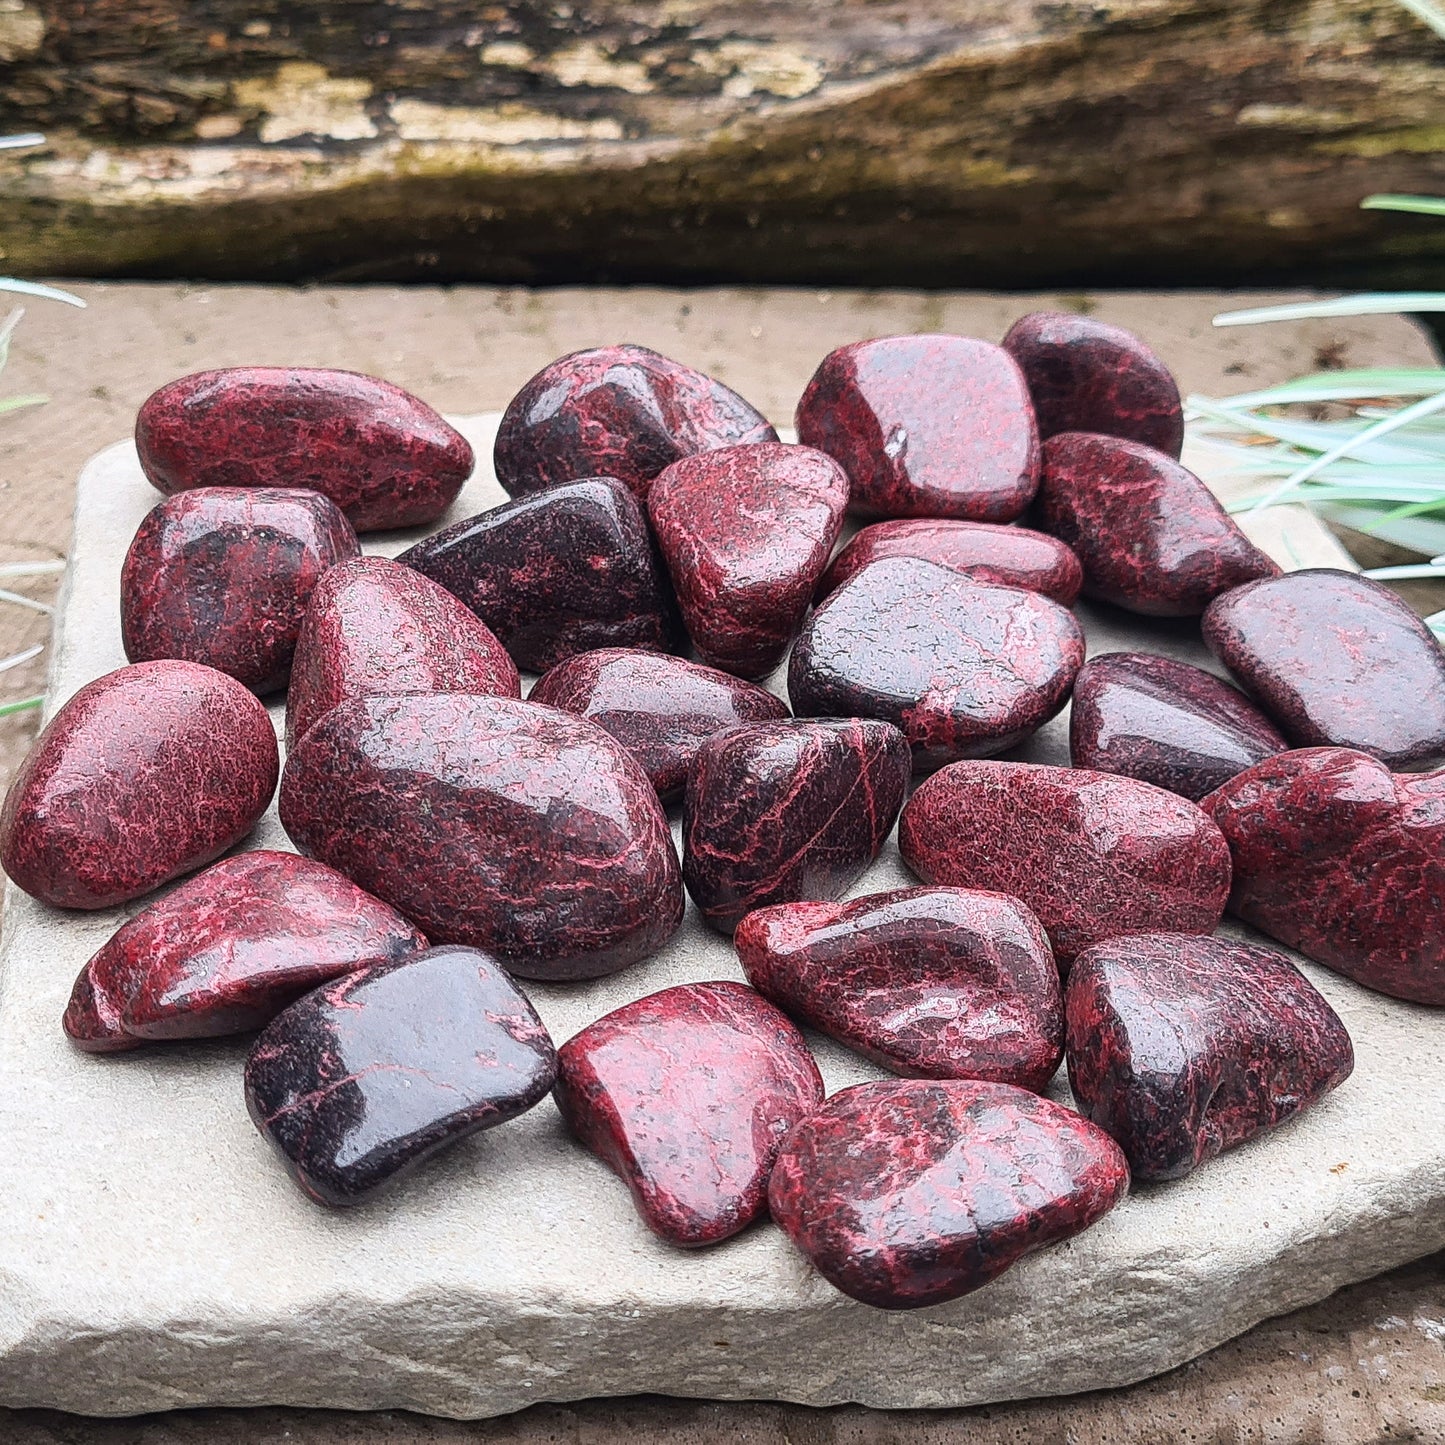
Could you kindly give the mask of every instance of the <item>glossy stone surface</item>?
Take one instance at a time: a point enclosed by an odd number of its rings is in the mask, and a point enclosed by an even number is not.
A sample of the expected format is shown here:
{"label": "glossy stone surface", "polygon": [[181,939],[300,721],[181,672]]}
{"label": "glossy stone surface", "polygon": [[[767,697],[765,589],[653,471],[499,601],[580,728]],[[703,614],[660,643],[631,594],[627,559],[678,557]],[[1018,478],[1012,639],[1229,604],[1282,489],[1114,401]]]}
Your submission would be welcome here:
{"label": "glossy stone surface", "polygon": [[1353,1069],[1353,1047],[1344,1025],[1326,1001],[1285,956],[1273,950],[1230,939],[1159,933],[1111,939],[1078,956],[1069,975],[1066,1005],[1069,1080],[1080,1110],[1121,1145],[1136,1181],[1176,1179],[1228,1149],[1295,1116],[1345,1080]]}
{"label": "glossy stone surface", "polygon": [[1354,573],[1332,569],[1308,569],[1240,588],[1218,599],[1205,614],[1201,627],[1206,645],[1260,702],[1295,747],[1336,745],[1367,751],[1392,767],[1407,769],[1445,761],[1445,650],[1411,608],[1381,584]]}
{"label": "glossy stone surface", "polygon": [[1084,631],[1069,611],[1038,593],[980,583],[935,563],[913,558],[889,558],[871,564],[826,599],[807,621],[790,656],[788,679],[790,700],[797,715],[875,717],[896,724],[909,740],[915,771],[924,772],[963,758],[995,755],[1017,745],[1064,707],[1085,655]]}
{"label": "glossy stone surface", "polygon": [[16,774],[0,814],[0,866],[18,886],[41,901],[62,908],[101,909],[138,898],[171,879],[206,865],[247,835],[266,808],[276,787],[279,759],[275,733],[263,705],[235,679],[200,664],[167,660],[122,667],[81,688],[46,725]]}
{"label": "glossy stone surface", "polygon": [[152,484],[169,494],[201,487],[300,487],[323,493],[341,507],[358,533],[434,522],[454,500],[473,468],[474,456],[467,440],[424,402],[388,382],[351,372],[317,368],[239,367],[189,374],[158,389],[139,409],[135,436],[141,464]]}
{"label": "glossy stone surface", "polygon": [[287,700],[287,744],[290,749],[319,717],[348,697],[453,691],[515,697],[521,693],[517,667],[498,639],[477,617],[442,587],[409,568],[384,558],[367,556],[336,566],[315,588],[301,628]]}
{"label": "glossy stone surface", "polygon": [[708,1246],[739,1232],[765,1212],[768,1179],[784,1136],[823,1100],[823,1082],[800,1032],[785,1016],[750,988],[728,980],[674,986],[616,1009],[580,1032],[560,1048],[556,1100],[570,1131],[628,1185],[639,1215],[651,1230],[670,1244],[687,1247]]}
{"label": "glossy stone surface", "polygon": [[1011,762],[973,761],[954,764],[922,783],[903,810],[898,840],[905,862],[925,883],[999,891],[1019,898],[1041,919],[1062,967],[1088,946],[1117,935],[1156,931],[1211,933],[1221,919],[1230,885],[1230,853],[1218,829],[1196,804],[1143,782],[1090,771]]}
{"label": "glossy stone surface", "polygon": [[1057,1070],[1063,1052],[1063,1009],[1058,970],[1041,923],[1019,901],[1001,894],[946,888],[907,888],[867,896],[847,902],[798,902],[757,909],[742,920],[733,936],[744,971],[753,986],[793,1017],[825,1033],[897,1074],[930,1078],[975,1078],[1041,1090]]}
{"label": "glossy stone surface", "polygon": [[1241,692],[1206,671],[1176,660],[1147,653],[1109,653],[1091,658],[1080,672],[1074,686],[1070,725],[1070,755],[1073,766],[1135,778],[1197,801],[1239,772],[1289,746],[1272,724]]}
{"label": "glossy stone surface", "polygon": [[1278,940],[1367,987],[1419,1003],[1445,1005],[1445,770],[1416,776],[1392,774],[1381,762],[1355,750],[1323,748],[1282,753],[1240,774],[1202,801],[1228,841],[1235,865],[1230,911]]}
{"label": "glossy stone surface", "polygon": [[186,881],[129,921],[88,961],[77,980],[63,1021],[66,1034],[86,1052],[111,1052],[139,1047],[149,1041],[220,1036],[260,1028],[284,1007],[319,984],[365,967],[401,960],[427,947],[429,942],[406,919],[332,869],[290,853],[256,849],[228,858]]}
{"label": "glossy stone surface", "polygon": [[398,559],[451,591],[498,635],[521,669],[541,672],[576,654],[612,645],[675,652],[682,641],[671,592],[642,512],[627,487],[613,477],[593,476],[559,485],[454,524],[408,549]]}
{"label": "glossy stone surface", "polygon": [[411,918],[434,941],[485,947],[514,973],[530,978],[576,979],[613,973],[659,949],[676,931],[684,911],[680,875],[667,822],[651,784],[637,763],[602,728],[567,713],[509,699],[460,694],[352,698],[325,714],[288,756],[280,794],[280,819],[300,851],[331,865]]}
{"label": "glossy stone surface", "polygon": [[358,1204],[423,1161],[470,1134],[505,1123],[539,1103],[555,1081],[557,1062],[552,1040],[528,1000],[495,959],[476,949],[451,946],[428,950],[402,962],[377,965],[319,987],[279,1014],[258,1037],[246,1061],[244,1085],[248,1111],[302,1190],[315,1201],[337,1207]]}
{"label": "glossy stone surface", "polygon": [[616,345],[575,352],[551,363],[524,385],[503,414],[494,452],[496,476],[508,493],[517,496],[584,477],[607,475],[621,480],[643,500],[655,476],[681,458],[735,444],[777,440],[769,421],[740,396],[709,376],[639,345]]}
{"label": "glossy stone surface", "polygon": [[1198,615],[1220,593],[1258,579],[1278,576],[1279,567],[1246,538],[1203,482],[1169,456],[1130,440],[1072,431],[1054,436],[1043,445],[1043,474],[1034,511],[1040,525],[1072,547],[1084,567],[1084,594],[1151,616],[1180,617]]}
{"label": "glossy stone surface", "polygon": [[1009,1085],[974,1081],[891,1080],[854,1085],[833,1095],[786,1139],[769,1184],[769,1207],[774,1218],[824,1278],[847,1295],[882,1309],[910,1309],[941,1303],[980,1288],[1029,1253],[1076,1235],[1108,1212],[1126,1193],[1130,1177],[1123,1155],[1105,1133],[1066,1107]]}
{"label": "glossy stone surface", "polygon": [[685,625],[704,661],[748,678],[763,677],[779,663],[801,624],[814,590],[840,532],[848,499],[848,479],[834,460],[811,448],[773,442],[719,449],[674,463],[656,479],[648,498],[649,515],[679,601]]}
{"label": "glossy stone surface", "polygon": [[689,773],[683,818],[683,877],[706,923],[730,936],[745,913],[768,904],[839,897],[877,856],[898,815],[910,770],[909,748],[899,730],[883,722],[857,719],[797,720],[743,725],[712,736],[699,747]]}
{"label": "glossy stone surface", "polygon": [[613,736],[639,763],[666,804],[682,797],[690,764],[701,744],[713,734],[741,723],[772,720],[789,716],[787,704],[757,685],[677,656],[614,647],[583,654],[558,664],[537,681],[528,699],[588,718]]}

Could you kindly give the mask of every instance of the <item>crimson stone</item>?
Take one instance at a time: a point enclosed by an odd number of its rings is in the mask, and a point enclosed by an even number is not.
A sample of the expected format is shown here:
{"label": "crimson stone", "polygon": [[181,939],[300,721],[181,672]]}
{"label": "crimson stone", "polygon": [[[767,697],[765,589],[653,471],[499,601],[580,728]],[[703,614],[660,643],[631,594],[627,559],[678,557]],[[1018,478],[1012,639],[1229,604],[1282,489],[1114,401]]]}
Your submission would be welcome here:
{"label": "crimson stone", "polygon": [[143,404],[137,417],[136,442],[142,467],[154,486],[168,494],[203,487],[297,487],[321,492],[339,505],[358,532],[422,525],[436,520],[455,498],[474,467],[473,451],[466,439],[424,402],[386,381],[346,371],[308,368],[239,367],[189,374],[159,389]]}
{"label": "crimson stone", "polygon": [[263,704],[236,680],[208,666],[168,660],[129,665],[105,675],[79,690],[48,723],[15,776],[0,814],[0,865],[19,887],[47,904],[98,910],[129,901],[212,861],[247,835],[265,810],[275,788],[280,763],[275,733]]}
{"label": "crimson stone", "polygon": [[823,1100],[823,1081],[800,1033],[777,1009],[742,984],[723,981],[681,985],[658,992],[613,1011],[580,1032],[560,1049],[556,1100],[571,1131],[628,1185],[640,1216],[653,1232],[672,1245],[696,1247],[715,1243],[741,1231],[765,1211],[768,1178],[784,1136]]}
{"label": "crimson stone", "polygon": [[349,699],[327,713],[306,733],[287,760],[280,796],[281,822],[301,851],[331,865],[414,920],[432,940],[484,947],[514,973],[530,978],[573,979],[611,974],[658,950],[677,930],[684,910],[679,868],[664,813],[644,771],[606,732],[582,718],[529,703],[464,693]]}
{"label": "crimson stone", "polygon": [[845,1294],[880,1309],[907,1309],[942,1303],[980,1288],[1029,1253],[1076,1235],[1107,1213],[1126,1194],[1130,1175],[1122,1153],[1103,1131],[1062,1105],[1009,1085],[975,1081],[886,1080],[843,1088],[800,1124],[786,1139],[769,1184],[771,1215],[824,1277]]}

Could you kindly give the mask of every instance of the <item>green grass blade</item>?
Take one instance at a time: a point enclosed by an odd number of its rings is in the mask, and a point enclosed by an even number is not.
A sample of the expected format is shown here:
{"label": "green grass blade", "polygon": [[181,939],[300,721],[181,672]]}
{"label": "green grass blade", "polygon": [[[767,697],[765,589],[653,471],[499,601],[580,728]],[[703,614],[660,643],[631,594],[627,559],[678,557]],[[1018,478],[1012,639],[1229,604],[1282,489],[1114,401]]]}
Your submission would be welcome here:
{"label": "green grass blade", "polygon": [[32,394],[0,399],[0,415],[30,407],[45,404],[48,400],[47,396],[40,394]]}
{"label": "green grass blade", "polygon": [[1379,194],[1366,197],[1360,204],[1360,209],[1375,210],[1445,217],[1445,197],[1434,197],[1393,194]]}
{"label": "green grass blade", "polygon": [[1217,314],[1213,319],[1213,326],[1222,327],[1301,319],[1349,317],[1375,314],[1445,312],[1445,292],[1402,292],[1398,293],[1366,293],[1327,300],[1248,309]]}
{"label": "green grass blade", "polygon": [[0,704],[0,717],[5,717],[41,707],[44,701],[44,695],[38,695],[8,703]]}
{"label": "green grass blade", "polygon": [[1445,387],[1445,369],[1387,369],[1383,368],[1321,373],[1304,377],[1260,391],[1233,395],[1223,399],[1230,409],[1251,409],[1264,406],[1428,395]]}

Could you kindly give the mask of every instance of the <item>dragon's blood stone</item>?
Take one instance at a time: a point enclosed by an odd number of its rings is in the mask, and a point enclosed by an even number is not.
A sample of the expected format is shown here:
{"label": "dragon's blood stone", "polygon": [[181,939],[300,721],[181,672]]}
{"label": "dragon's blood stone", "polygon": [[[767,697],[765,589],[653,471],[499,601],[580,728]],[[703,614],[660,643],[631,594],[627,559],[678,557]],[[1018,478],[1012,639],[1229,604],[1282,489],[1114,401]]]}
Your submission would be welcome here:
{"label": "dragon's blood stone", "polygon": [[360,696],[453,691],[519,697],[520,679],[515,663],[493,633],[445,589],[409,568],[380,557],[362,557],[336,566],[316,586],[302,624],[287,701],[287,745],[293,747],[317,719],[345,699]]}
{"label": "dragon's blood stone", "polygon": [[850,478],[852,511],[862,516],[951,518],[1007,523],[1022,514],[1038,488],[1040,454],[1038,431],[1025,377],[1011,355],[991,343],[961,336],[932,334],[888,337],[849,344],[832,351],[820,364],[798,404],[795,420],[800,441],[835,456]]}
{"label": "dragon's blood stone", "polygon": [[1322,748],[1280,753],[1237,775],[1201,803],[1220,828],[1233,854],[1234,882],[1229,911],[1287,945],[1370,988],[1419,1003],[1445,1005],[1445,770],[1421,775],[1395,775],[1374,758],[1352,749]]}
{"label": "dragon's blood stone", "polygon": [[310,368],[237,367],[191,374],[170,383],[151,395],[139,410],[135,435],[141,465],[154,486],[168,494],[204,487],[303,488],[323,493],[339,506],[359,533],[435,522],[456,497],[474,467],[473,451],[466,439],[424,402],[388,382],[347,371]]}
{"label": "dragon's blood stone", "polygon": [[1230,939],[1171,933],[1155,933],[1110,939],[1079,954],[1069,975],[1066,1001],[1068,1074],[1081,1111],[1120,1144],[1135,1180],[1173,1180],[1256,1134],[1287,1121],[1345,1080],[1353,1069],[1353,1047],[1345,1027],[1326,1001],[1285,956],[1276,951]]}
{"label": "dragon's blood stone", "polygon": [[485,947],[512,972],[530,978],[570,980],[612,974],[661,948],[682,922],[683,900],[678,863],[665,815],[646,773],[612,737],[589,721],[554,709],[497,697],[440,693],[348,699],[314,723],[288,757],[280,793],[280,819],[299,850],[339,870],[413,920],[434,941]]}
{"label": "dragon's blood stone", "polygon": [[287,853],[257,849],[228,858],[183,883],[121,927],[81,970],[64,1017],[64,1029],[81,1049],[96,1053],[136,1048],[149,1041],[210,1037],[256,1030],[303,993],[334,978],[376,964],[401,961],[429,943],[407,920],[327,866]]}
{"label": "dragon's blood stone", "polygon": [[325,984],[290,1005],[267,1025],[250,1051],[245,1068],[245,1097],[252,1119],[280,1154],[286,1168],[308,1197],[331,1206],[355,1205],[459,1139],[515,1118],[541,1101],[556,1080],[557,1060],[552,1041],[529,1001],[495,959],[474,948],[451,946],[430,949],[400,962],[378,964]]}
{"label": "dragon's blood stone", "polygon": [[688,776],[683,817],[683,874],[687,889],[709,925],[730,936],[745,913],[768,904],[839,897],[877,856],[897,817],[910,771],[909,749],[900,731],[887,723],[864,719],[785,720],[736,726],[705,740],[696,753]]}
{"label": "dragon's blood stone", "polygon": [[897,1079],[854,1085],[835,1094],[790,1133],[779,1155],[768,1188],[771,1215],[825,1279],[847,1295],[878,1308],[907,1309],[942,1303],[978,1289],[1028,1254],[1077,1234],[1107,1213],[1128,1192],[1129,1172],[1122,1151],[1103,1131],[1068,1108],[1011,1085],[970,1080],[929,1081]]}
{"label": "dragon's blood stone", "polygon": [[1133,779],[1084,770],[999,761],[968,761],[950,765],[921,784],[901,813],[899,845],[907,865],[926,883],[996,891],[1017,897],[1041,919],[1062,967],[1090,945],[1118,935],[1155,931],[1211,933],[1222,917],[1230,885],[1230,852],[1218,828],[1199,806],[1170,792]]}
{"label": "dragon's blood stone", "polygon": [[514,497],[580,478],[602,475],[617,477],[643,501],[655,476],[679,459],[730,445],[778,440],[773,427],[751,404],[712,377],[638,345],[615,345],[576,352],[552,362],[523,386],[503,414],[495,445],[495,472],[504,489]]}
{"label": "dragon's blood stone", "polygon": [[1129,438],[1178,459],[1184,438],[1183,411],[1178,386],[1166,366],[1144,342],[1127,330],[1076,314],[1042,311],[1022,316],[1003,338],[1002,346],[1018,361],[1027,379],[1043,439],[1062,432],[1091,432]]}
{"label": "dragon's blood stone", "polygon": [[674,601],[641,508],[625,485],[613,477],[596,476],[573,480],[458,522],[408,549],[397,560],[436,581],[467,605],[501,640],[521,668],[539,673],[574,655],[610,645],[676,652],[682,639]]}
{"label": "dragon's blood stone", "polygon": [[1203,482],[1172,458],[1139,443],[1101,434],[1072,432],[1055,435],[1043,445],[1043,475],[1034,512],[1043,527],[1073,548],[1083,565],[1085,594],[1146,615],[1173,617],[1196,616],[1219,594],[1253,581],[1278,576],[1279,567],[1248,540]]}
{"label": "dragon's blood stone", "polygon": [[571,1131],[628,1185],[641,1218],[653,1232],[672,1245],[696,1247],[715,1243],[741,1231],[765,1211],[768,1178],[784,1136],[823,1100],[823,1082],[800,1032],[783,1014],[751,989],[734,981],[682,984],[640,999],[600,1018],[561,1047],[555,1099]]}
{"label": "dragon's blood stone", "polygon": [[126,656],[133,662],[172,658],[207,664],[233,676],[255,692],[263,694],[285,687],[308,599],[324,571],[360,553],[355,533],[338,506],[319,492],[290,489],[201,488],[172,495],[154,508],[141,524],[127,554],[121,576],[121,627]]}
{"label": "dragon's blood stone", "polygon": [[681,799],[692,759],[703,742],[717,732],[742,723],[773,720],[789,716],[788,705],[763,688],[720,671],[667,654],[617,648],[581,654],[557,665],[536,682],[528,699],[588,718],[613,736],[641,764],[664,803]]}
{"label": "dragon's blood stone", "polygon": [[1239,772],[1289,746],[1265,716],[1237,690],[1210,673],[1185,663],[1152,654],[1123,652],[1098,655],[1086,663],[1075,681],[1070,719],[1070,758],[1075,767],[1132,777],[1197,801]]}
{"label": "dragon's blood stone", "polygon": [[240,682],[213,668],[184,661],[168,660],[130,665],[105,675],[79,690],[48,723],[17,772],[0,813],[0,865],[21,889],[58,908],[102,909],[134,899],[217,858],[249,833],[271,800],[279,769],[278,740],[264,706]]}
{"label": "dragon's blood stone", "polygon": [[904,888],[846,902],[796,902],[755,910],[744,917],[733,936],[744,971],[756,989],[792,1016],[899,1074],[933,1078],[974,1078],[1041,1090],[1055,1073],[1063,1053],[1063,1009],[1058,970],[1041,923],[1017,900],[997,893],[945,888]]}
{"label": "dragon's blood stone", "polygon": [[797,715],[876,717],[896,724],[910,741],[915,771],[926,772],[958,759],[994,755],[1014,746],[1063,709],[1085,656],[1084,632],[1070,611],[1038,593],[977,582],[953,570],[918,558],[888,558],[870,564],[827,598],[807,622],[790,656],[788,690]]}
{"label": "dragon's blood stone", "polygon": [[1266,709],[1295,747],[1340,746],[1368,752],[1392,767],[1409,769],[1445,761],[1445,650],[1423,622],[1401,599],[1374,580],[1339,569],[1308,569],[1244,586],[1217,599],[1203,616],[1204,642]]}

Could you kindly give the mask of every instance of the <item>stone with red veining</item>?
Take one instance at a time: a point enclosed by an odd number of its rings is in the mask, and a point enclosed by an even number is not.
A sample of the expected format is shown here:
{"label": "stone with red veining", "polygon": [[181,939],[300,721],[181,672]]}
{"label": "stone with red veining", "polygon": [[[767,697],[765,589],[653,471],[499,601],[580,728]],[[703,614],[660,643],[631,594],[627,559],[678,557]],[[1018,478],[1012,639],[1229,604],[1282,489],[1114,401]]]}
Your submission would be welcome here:
{"label": "stone with red veining", "polygon": [[797,902],[754,910],[740,922],[734,939],[745,974],[755,988],[789,1014],[898,1074],[932,1078],[975,1078],[1041,1090],[1055,1073],[1063,1053],[1063,1009],[1058,970],[1041,923],[1019,900],[991,892],[926,887],[898,889],[845,902]]}
{"label": "stone with red veining", "polygon": [[1228,1149],[1297,1115],[1345,1080],[1353,1069],[1353,1048],[1345,1027],[1328,1003],[1283,954],[1238,940],[1167,932],[1115,938],[1089,948],[1074,961],[1066,992],[1069,1081],[1081,1111],[1119,1143],[1137,1181],[1177,1179]]}
{"label": "stone with red veining", "polygon": [[484,947],[521,977],[569,980],[613,973],[658,950],[679,927],[684,909],[679,869],[665,815],[645,772],[612,737],[589,721],[558,710],[498,697],[441,693],[349,699],[330,711],[308,731],[288,758],[280,792],[280,819],[300,851],[331,865],[411,918],[433,941]]}
{"label": "stone with red veining", "polygon": [[1371,756],[1351,749],[1321,748],[1281,753],[1236,776],[1202,802],[1224,834],[1234,858],[1234,883],[1229,910],[1276,939],[1369,988],[1419,1003],[1445,1005],[1445,770],[1419,775],[1397,775]]}
{"label": "stone with red veining", "polygon": [[16,774],[0,814],[0,865],[17,885],[41,901],[61,908],[100,909],[129,901],[214,860],[248,834],[271,800],[280,766],[275,733],[264,706],[240,682],[210,667],[167,659],[123,667],[84,686],[49,721]]}
{"label": "stone with red veining", "polygon": [[455,499],[475,463],[469,442],[428,405],[389,382],[347,371],[313,368],[239,367],[190,374],[166,385],[147,398],[137,417],[136,442],[142,467],[154,486],[167,494],[203,487],[298,487],[321,492],[341,507],[358,533],[434,522]]}
{"label": "stone with red veining", "polygon": [[1005,523],[1021,515],[1037,491],[1040,458],[1037,426],[1025,378],[1011,355],[991,343],[961,336],[934,334],[887,337],[844,345],[826,356],[797,405],[796,424],[800,441],[829,453],[840,461],[851,482],[851,509],[860,516],[953,518]]}
{"label": "stone with red veining", "polygon": [[402,961],[375,965],[320,986],[277,1015],[255,1041],[245,1065],[244,1088],[249,1114],[303,1191],[315,1201],[332,1206],[355,1205],[467,1135],[505,1123],[530,1109],[548,1093],[556,1077],[556,1051],[536,1012],[496,959],[474,948],[449,946],[430,949]]}
{"label": "stone with red veining", "polygon": [[1201,624],[1206,645],[1263,705],[1295,747],[1338,746],[1369,752],[1392,767],[1409,769],[1445,762],[1445,649],[1408,605],[1379,583],[1354,573],[1332,569],[1309,569],[1242,587],[1219,598],[1207,611]]}
{"label": "stone with red veining", "polygon": [[528,700],[584,716],[611,734],[642,766],[664,803],[681,799],[692,759],[705,739],[732,725],[789,717],[788,705],[763,688],[723,672],[675,656],[613,647],[579,655],[552,667],[533,687]]}
{"label": "stone with red veining", "polygon": [[922,783],[903,810],[898,840],[905,862],[925,883],[999,891],[1017,897],[1040,918],[1064,969],[1081,950],[1113,936],[1152,931],[1211,933],[1222,916],[1230,885],[1230,854],[1220,831],[1199,806],[1170,792],[1133,779],[1084,770],[999,761],[967,761],[951,765]]}
{"label": "stone with red veining", "polygon": [[1068,1108],[1011,1085],[969,1080],[889,1080],[855,1085],[836,1093],[787,1137],[769,1183],[771,1215],[820,1273],[840,1291],[871,1306],[897,1310],[933,1305],[962,1296],[988,1283],[1030,1253],[1078,1234],[1105,1215],[1128,1192],[1129,1172],[1122,1151],[1103,1131]]}
{"label": "stone with red veining", "polygon": [[669,1244],[686,1247],[710,1245],[739,1232],[765,1212],[768,1177],[785,1135],[823,1100],[823,1081],[799,1031],[784,1015],[749,987],[730,981],[685,984],[660,991],[614,1010],[580,1032],[560,1048],[556,1101],[571,1132],[627,1184],[643,1222]]}

